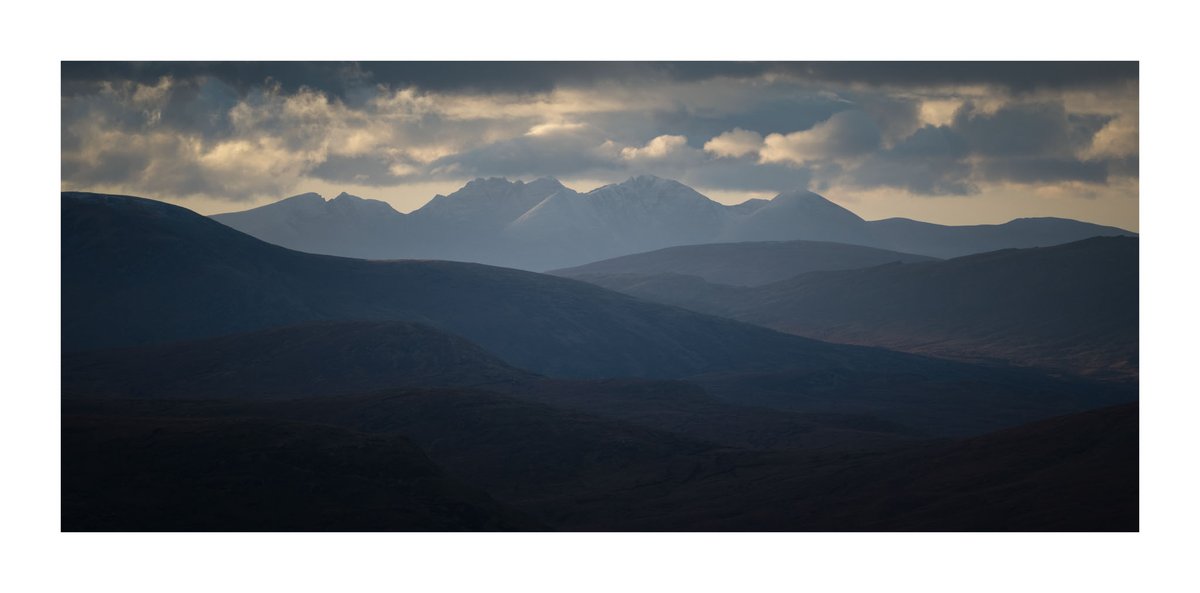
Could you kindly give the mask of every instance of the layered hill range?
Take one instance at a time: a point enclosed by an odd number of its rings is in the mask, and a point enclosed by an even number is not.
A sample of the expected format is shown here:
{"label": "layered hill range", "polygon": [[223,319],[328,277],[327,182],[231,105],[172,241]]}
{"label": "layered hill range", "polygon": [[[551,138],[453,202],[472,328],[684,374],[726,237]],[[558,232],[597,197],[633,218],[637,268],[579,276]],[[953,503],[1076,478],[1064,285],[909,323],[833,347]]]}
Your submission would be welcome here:
{"label": "layered hill range", "polygon": [[[369,261],[301,253],[265,243],[182,208],[133,197],[63,193],[62,224],[64,384],[77,392],[108,396],[193,398],[203,394],[266,397],[324,395],[404,386],[500,389],[527,382],[531,374],[562,380],[634,378],[641,380],[692,380],[715,396],[745,404],[782,406],[805,413],[878,413],[917,429],[942,434],[963,434],[1129,399],[1127,394],[1032,374],[858,346],[826,343],[724,318],[645,301],[576,280],[478,264],[437,261]],[[587,391],[577,385],[564,391]],[[945,397],[937,406],[924,404]]]}
{"label": "layered hill range", "polygon": [[832,243],[796,241],[683,246],[606,260],[553,272],[648,300],[753,323],[788,333],[835,342],[875,346],[958,359],[988,359],[1106,378],[1136,378],[1138,366],[1138,241],[1135,237],[1095,237],[1057,246],[1004,250],[940,260]]}
{"label": "layered hill range", "polygon": [[899,218],[869,221],[809,190],[783,193],[770,200],[754,199],[732,206],[719,204],[680,182],[651,176],[639,176],[581,194],[548,177],[527,183],[499,178],[475,179],[448,196],[438,195],[413,213],[402,214],[384,202],[343,194],[327,201],[315,193],[302,194],[247,211],[214,215],[212,219],[268,242],[303,252],[370,259],[432,259],[474,262],[541,272],[671,246],[731,242],[804,240],[840,242],[939,258],[954,257],[1000,249],[1055,245],[1100,235],[1134,235],[1122,229],[1057,218],[1025,218],[998,225],[947,226]]}
{"label": "layered hill range", "polygon": [[[180,207],[133,197],[62,193],[63,528],[67,530],[730,530],[1136,530],[1137,523],[1137,387],[814,340],[738,321],[638,299],[577,280],[471,263],[436,261],[371,261],[302,253],[271,245]],[[898,257],[866,248],[819,246],[801,258],[788,243],[748,248],[793,250],[760,277],[736,281],[771,284],[826,261],[846,269]],[[952,263],[904,256],[895,267]],[[729,269],[717,269],[709,279],[729,281]]]}

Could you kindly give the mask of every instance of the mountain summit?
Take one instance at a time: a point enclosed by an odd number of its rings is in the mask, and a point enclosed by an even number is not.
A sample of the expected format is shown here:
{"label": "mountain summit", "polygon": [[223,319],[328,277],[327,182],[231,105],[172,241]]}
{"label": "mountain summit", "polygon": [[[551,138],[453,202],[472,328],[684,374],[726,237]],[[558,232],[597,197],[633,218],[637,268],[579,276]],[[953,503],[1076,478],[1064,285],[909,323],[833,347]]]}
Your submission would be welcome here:
{"label": "mountain summit", "polygon": [[386,202],[354,196],[344,192],[329,200],[316,193],[311,192],[293,196],[265,206],[241,212],[213,215],[212,219],[273,244],[315,253],[364,258],[376,258],[392,249],[396,238],[396,232],[402,224],[405,215],[395,210]]}
{"label": "mountain summit", "polygon": [[1063,219],[1029,218],[998,225],[946,226],[904,219],[867,221],[851,211],[809,190],[785,192],[770,200],[752,200],[733,206],[721,205],[679,181],[644,175],[579,194],[551,177],[526,182],[494,177],[474,179],[450,195],[437,195],[424,206],[405,216],[385,203],[342,194],[327,202],[317,194],[303,194],[247,211],[214,215],[212,219],[271,243],[306,252],[374,259],[435,259],[481,263],[537,271],[576,266],[600,260],[676,246],[751,241],[823,241],[865,246],[939,258],[955,257],[999,249],[1050,246],[1097,236],[1134,235],[1121,229]]}

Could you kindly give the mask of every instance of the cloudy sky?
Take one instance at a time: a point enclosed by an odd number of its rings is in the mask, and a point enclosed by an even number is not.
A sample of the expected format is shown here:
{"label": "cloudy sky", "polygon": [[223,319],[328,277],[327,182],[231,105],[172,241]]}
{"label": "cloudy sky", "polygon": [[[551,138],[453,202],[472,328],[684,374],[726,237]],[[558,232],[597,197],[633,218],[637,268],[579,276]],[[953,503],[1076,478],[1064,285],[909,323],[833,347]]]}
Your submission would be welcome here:
{"label": "cloudy sky", "polygon": [[465,63],[125,63],[63,62],[61,189],[116,192],[170,201],[204,213],[240,210],[310,190],[330,197],[342,191],[387,201],[407,212],[475,177],[502,176],[515,180],[552,176],[581,191],[644,173],[679,179],[720,202],[733,203],[797,188],[810,188],[870,219],[900,216],[952,224],[1000,222],[1023,216],[1060,216],[1138,229],[1138,67],[1136,63]]}

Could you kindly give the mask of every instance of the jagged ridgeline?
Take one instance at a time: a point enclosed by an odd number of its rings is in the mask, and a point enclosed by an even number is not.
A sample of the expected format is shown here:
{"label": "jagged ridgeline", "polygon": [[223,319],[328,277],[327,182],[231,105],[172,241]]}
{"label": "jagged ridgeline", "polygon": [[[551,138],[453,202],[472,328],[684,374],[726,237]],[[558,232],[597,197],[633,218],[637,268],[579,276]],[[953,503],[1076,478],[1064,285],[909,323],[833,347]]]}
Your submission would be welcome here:
{"label": "jagged ridgeline", "polygon": [[213,219],[268,242],[304,252],[372,259],[436,259],[473,262],[537,271],[580,265],[599,260],[673,246],[726,242],[807,240],[837,242],[941,258],[1009,248],[1047,246],[1103,235],[1134,235],[1121,229],[1059,218],[1025,218],[998,225],[946,226],[904,219],[869,221],[815,193],[801,190],[783,193],[770,200],[752,200],[733,206],[718,203],[680,182],[651,176],[639,176],[581,194],[548,177],[526,182],[494,178],[473,180],[451,195],[438,195],[413,213],[402,214],[384,202],[342,194],[328,201],[310,192],[247,211],[213,215]]}

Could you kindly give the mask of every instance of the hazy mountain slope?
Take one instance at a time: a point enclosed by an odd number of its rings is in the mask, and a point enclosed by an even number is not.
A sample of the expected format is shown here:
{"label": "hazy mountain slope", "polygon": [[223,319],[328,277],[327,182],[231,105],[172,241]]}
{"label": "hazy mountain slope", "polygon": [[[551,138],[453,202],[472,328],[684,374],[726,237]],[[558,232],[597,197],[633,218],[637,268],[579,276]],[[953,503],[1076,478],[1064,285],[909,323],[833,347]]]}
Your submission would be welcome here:
{"label": "hazy mountain slope", "polygon": [[608,185],[583,194],[561,192],[554,194],[510,224],[506,232],[512,243],[542,255],[536,261],[529,260],[531,269],[546,269],[605,257],[675,245],[706,242],[721,232],[727,208],[710,200],[686,185],[652,176],[638,176],[622,183]]}
{"label": "hazy mountain slope", "polygon": [[375,262],[302,254],[264,243],[181,208],[138,198],[63,193],[63,343],[65,352],[201,338],[315,320],[400,320],[421,322],[467,338],[514,366],[549,375],[583,377],[610,376],[676,377],[714,370],[790,367],[868,366],[872,368],[918,364],[919,360],[888,352],[829,345],[734,322],[640,301],[577,281],[493,267],[445,262]]}
{"label": "hazy mountain slope", "polygon": [[570,277],[651,302],[658,302],[725,317],[734,317],[741,297],[752,292],[755,287],[739,286],[710,282],[698,276],[670,273],[646,274],[615,273],[611,274],[578,274]]}
{"label": "hazy mountain slope", "polygon": [[435,259],[481,263],[521,269],[539,269],[540,260],[547,256],[539,245],[512,241],[508,234],[509,225],[551,197],[567,197],[577,195],[555,179],[543,178],[527,183],[497,178],[473,180],[457,191],[445,196],[436,196],[428,203],[410,214],[407,236],[396,244],[392,258]]}
{"label": "hazy mountain slope", "polygon": [[393,434],[365,434],[321,423],[306,423],[260,418],[162,418],[105,414],[101,416],[69,415],[63,419],[62,526],[65,531],[459,531],[544,529],[540,524],[501,505],[481,491],[447,475],[408,440]]}
{"label": "hazy mountain slope", "polygon": [[313,192],[288,198],[272,204],[241,212],[212,215],[214,220],[270,243],[305,252],[372,259],[389,257],[396,252],[395,247],[408,233],[405,217],[385,202],[365,199],[343,193],[328,201]]}
{"label": "hazy mountain slope", "polygon": [[814,241],[828,241],[855,244],[870,244],[864,221],[859,216],[815,193],[807,191],[796,191],[779,194],[768,203],[743,214],[739,213],[731,217],[719,236],[721,241],[783,241],[799,239]]}
{"label": "hazy mountain slope", "polygon": [[502,234],[507,225],[554,193],[574,193],[555,180],[544,178],[527,183],[493,178],[474,180],[447,196],[437,195],[427,204],[407,215],[401,214],[384,202],[359,198],[344,193],[328,201],[313,193],[304,194],[251,210],[212,215],[213,220],[274,244],[305,252],[369,259],[438,259],[511,264],[523,256],[503,241]]}
{"label": "hazy mountain slope", "polygon": [[992,358],[1086,373],[1136,374],[1138,353],[1138,239],[1109,236],[1054,247],[999,251],[942,261],[887,265],[856,270],[811,273],[765,286],[749,288],[716,285],[695,277],[672,275],[592,275],[579,278],[642,298],[717,314],[823,340],[869,345],[960,358]]}
{"label": "hazy mountain slope", "polygon": [[1053,246],[1099,236],[1135,236],[1135,234],[1118,228],[1059,218],[1021,218],[1003,224],[987,225],[948,226],[897,218],[868,222],[869,244],[882,248],[927,255],[942,258],[949,258],[1004,249]]}
{"label": "hazy mountain slope", "polygon": [[856,245],[814,241],[721,243],[672,247],[650,252],[624,256],[551,272],[556,275],[572,278],[620,274],[639,275],[675,274],[695,276],[712,283],[739,286],[757,286],[791,278],[803,273],[814,271],[855,269],[895,262],[928,261],[929,257],[895,252]]}
{"label": "hazy mountain slope", "polygon": [[1136,238],[1092,238],[1061,246],[987,253],[941,262],[885,266],[868,270],[808,275],[768,287],[740,308],[737,318],[804,335],[840,341],[962,357],[992,357],[1024,363],[1067,368],[1083,372],[1135,372],[1138,364],[1138,242]]}
{"label": "hazy mountain slope", "polygon": [[561,192],[574,193],[553,178],[542,178],[526,183],[519,180],[513,182],[500,178],[480,178],[469,182],[462,188],[446,196],[439,195],[423,206],[410,214],[411,220],[450,230],[472,231],[472,232],[501,230],[550,196]]}
{"label": "hazy mountain slope", "polygon": [[450,195],[440,195],[405,217],[381,203],[343,195],[327,203],[312,193],[251,210],[217,215],[212,218],[272,243],[303,251],[375,259],[436,259],[472,262],[537,271],[583,265],[590,262],[668,247],[708,243],[805,240],[838,242],[935,257],[952,257],[1004,248],[1046,246],[1102,235],[1133,235],[1120,229],[1054,218],[1021,219],[999,225],[946,226],[903,219],[869,221],[809,190],[785,192],[770,200],[752,200],[731,207],[715,202],[682,183],[646,175],[580,194],[547,177],[526,183],[498,178],[476,179]]}
{"label": "hazy mountain slope", "polygon": [[464,339],[419,324],[391,321],[387,322],[317,322],[188,342],[69,354],[63,359],[63,391],[65,395],[190,399],[211,398],[284,398],[358,392],[406,386],[439,387],[455,386],[504,387],[536,376],[510,367]]}

